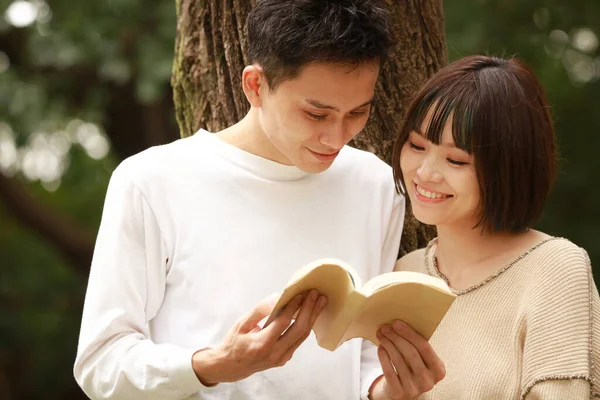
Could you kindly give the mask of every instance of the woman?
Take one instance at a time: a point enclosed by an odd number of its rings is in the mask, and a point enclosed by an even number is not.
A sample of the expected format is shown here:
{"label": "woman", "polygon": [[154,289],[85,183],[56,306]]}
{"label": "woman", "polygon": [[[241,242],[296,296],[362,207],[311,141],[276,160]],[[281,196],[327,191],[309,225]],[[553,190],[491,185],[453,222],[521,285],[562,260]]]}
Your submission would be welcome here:
{"label": "woman", "polygon": [[[555,176],[556,164],[555,138],[548,104],[542,87],[529,68],[519,60],[472,56],[452,63],[433,76],[420,91],[408,111],[405,123],[394,147],[394,171],[398,190],[409,198],[413,213],[420,222],[437,226],[438,237],[426,247],[407,255],[397,262],[396,269],[422,272],[444,279],[458,297],[429,342],[446,365],[446,377],[420,399],[577,399],[600,398],[600,300],[592,276],[590,260],[585,250],[565,239],[551,236],[530,228],[541,213]],[[381,341],[384,348],[390,348],[390,342],[400,338],[393,332]]]}

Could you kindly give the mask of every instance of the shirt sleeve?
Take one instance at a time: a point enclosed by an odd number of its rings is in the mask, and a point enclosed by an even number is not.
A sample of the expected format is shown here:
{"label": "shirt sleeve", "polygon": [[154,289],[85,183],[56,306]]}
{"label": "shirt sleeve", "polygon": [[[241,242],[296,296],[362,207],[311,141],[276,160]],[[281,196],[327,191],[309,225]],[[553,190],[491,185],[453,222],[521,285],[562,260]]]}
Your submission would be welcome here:
{"label": "shirt sleeve", "polygon": [[531,301],[526,311],[525,332],[523,351],[522,393],[526,399],[587,399],[596,395],[599,389],[592,384],[598,379],[598,365],[600,354],[599,339],[600,329],[599,312],[600,300],[592,276],[590,261],[585,251],[571,244],[549,257],[545,275],[539,279],[531,290]]}
{"label": "shirt sleeve", "polygon": [[114,399],[178,399],[187,397],[204,388],[191,367],[192,354],[198,349],[187,349],[169,344],[155,344],[149,338],[147,323],[154,315],[160,306],[165,290],[167,251],[156,219],[152,209],[142,194],[129,178],[122,163],[112,175],[105,201],[102,219],[95,246],[83,311],[77,354],[74,366],[74,375],[79,385],[90,398]]}
{"label": "shirt sleeve", "polygon": [[[381,263],[380,269],[376,274],[391,272],[398,258],[405,212],[405,199],[401,196],[395,193],[394,204],[388,223],[382,250]],[[361,400],[368,400],[369,390],[376,379],[383,374],[377,354],[377,348],[374,344],[367,340],[363,340],[361,351],[361,377],[360,381],[361,389]]]}

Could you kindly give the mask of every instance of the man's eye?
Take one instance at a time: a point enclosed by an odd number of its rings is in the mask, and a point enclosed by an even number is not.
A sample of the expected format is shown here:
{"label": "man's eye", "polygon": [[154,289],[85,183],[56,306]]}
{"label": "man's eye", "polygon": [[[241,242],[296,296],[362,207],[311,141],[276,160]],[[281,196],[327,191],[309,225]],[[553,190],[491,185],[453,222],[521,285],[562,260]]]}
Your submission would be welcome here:
{"label": "man's eye", "polygon": [[350,115],[354,117],[361,117],[367,114],[367,111],[352,111],[354,112],[350,112]]}
{"label": "man's eye", "polygon": [[306,112],[306,113],[311,119],[318,120],[316,121],[322,120],[326,118],[326,115],[322,114],[315,114],[310,112]]}
{"label": "man's eye", "polygon": [[423,151],[425,149],[422,147],[418,146],[411,142],[409,142],[410,147],[415,150],[419,151]]}

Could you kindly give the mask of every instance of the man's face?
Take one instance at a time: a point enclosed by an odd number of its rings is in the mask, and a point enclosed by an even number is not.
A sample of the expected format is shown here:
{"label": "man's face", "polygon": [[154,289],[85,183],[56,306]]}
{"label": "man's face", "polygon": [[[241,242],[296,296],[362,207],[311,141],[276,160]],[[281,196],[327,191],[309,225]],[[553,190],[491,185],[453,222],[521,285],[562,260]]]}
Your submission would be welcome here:
{"label": "man's face", "polygon": [[353,66],[344,64],[318,63],[307,64],[295,79],[282,81],[271,93],[267,85],[261,87],[261,106],[259,110],[259,122],[263,131],[278,153],[272,156],[274,160],[283,164],[294,165],[305,172],[314,173],[323,172],[332,165],[341,148],[359,133],[366,124],[371,108],[375,86],[379,71],[379,62],[371,62]]}

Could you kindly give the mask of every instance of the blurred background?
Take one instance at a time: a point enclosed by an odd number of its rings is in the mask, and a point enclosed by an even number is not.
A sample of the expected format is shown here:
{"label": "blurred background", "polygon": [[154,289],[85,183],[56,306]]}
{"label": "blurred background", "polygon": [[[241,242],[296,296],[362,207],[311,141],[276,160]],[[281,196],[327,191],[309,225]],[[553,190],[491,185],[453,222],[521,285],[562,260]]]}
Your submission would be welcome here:
{"label": "blurred background", "polygon": [[[111,172],[122,159],[153,145],[169,142],[178,138],[169,81],[171,72],[176,24],[174,1],[170,0],[98,0],[93,2],[66,0],[0,0],[0,399],[85,399],[72,378],[72,366],[76,348],[82,302],[86,287],[90,253],[100,220],[104,196]],[[521,57],[534,69],[544,84],[552,105],[560,148],[560,175],[538,228],[556,236],[564,236],[587,249],[595,266],[596,282],[600,282],[600,215],[595,198],[600,192],[592,183],[594,174],[600,172],[600,2],[596,0],[455,0],[444,2],[449,60],[475,53]]]}

